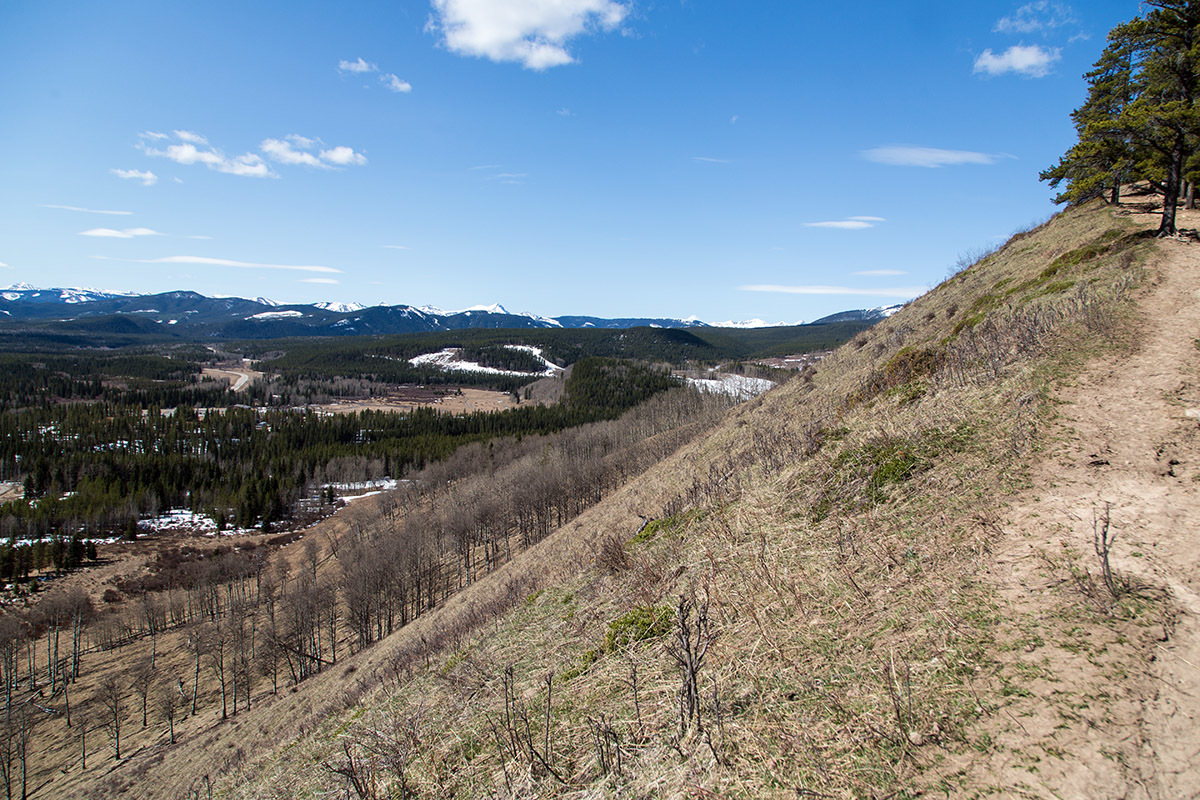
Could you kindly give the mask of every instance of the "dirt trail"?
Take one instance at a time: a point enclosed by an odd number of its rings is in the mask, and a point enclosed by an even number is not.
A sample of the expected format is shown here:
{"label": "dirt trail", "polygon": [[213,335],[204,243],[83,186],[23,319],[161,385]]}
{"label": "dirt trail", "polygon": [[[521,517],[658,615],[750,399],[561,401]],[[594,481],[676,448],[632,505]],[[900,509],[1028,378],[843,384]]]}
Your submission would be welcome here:
{"label": "dirt trail", "polygon": [[[991,778],[1029,797],[1200,798],[1200,518],[1200,244],[1168,240],[1150,266],[1152,281],[1138,301],[1145,321],[1139,350],[1131,356],[1091,366],[1076,384],[1060,391],[1061,436],[1033,470],[1032,489],[1016,500],[1001,525],[1008,535],[994,570],[1007,619],[1022,616],[1048,622],[1044,630],[1060,639],[1017,657],[1026,667],[1037,665],[1049,677],[1034,686],[1035,698],[1012,706],[1008,754],[990,764]],[[1114,570],[1144,586],[1166,592],[1178,614],[1149,633],[1144,625],[1140,650],[1120,635],[1082,624],[1082,647],[1061,647],[1063,626],[1055,629],[1047,593],[1064,579],[1042,557],[1072,549],[1092,572],[1099,573],[1093,542],[1096,514],[1103,515],[1107,503],[1116,540],[1111,552]],[[1200,225],[1200,212],[1180,212],[1181,228]],[[1157,225],[1157,215],[1135,214],[1140,224]],[[1041,759],[1021,748],[1037,741]]]}

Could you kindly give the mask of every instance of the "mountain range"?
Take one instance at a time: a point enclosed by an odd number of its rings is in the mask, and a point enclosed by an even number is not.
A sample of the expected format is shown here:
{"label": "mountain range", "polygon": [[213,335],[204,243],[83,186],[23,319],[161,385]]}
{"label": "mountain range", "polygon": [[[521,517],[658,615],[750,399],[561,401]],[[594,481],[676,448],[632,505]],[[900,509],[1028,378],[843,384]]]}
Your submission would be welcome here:
{"label": "mountain range", "polygon": [[[75,323],[116,332],[169,334],[185,338],[265,339],[299,336],[375,335],[458,330],[469,328],[611,328],[651,327],[672,328],[707,327],[749,328],[772,327],[803,323],[766,323],[761,320],[709,323],[695,318],[607,318],[578,315],[548,317],[530,313],[512,313],[499,304],[473,306],[452,312],[429,306],[393,305],[368,306],[330,301],[307,304],[281,304],[265,298],[209,297],[189,290],[144,294],[76,288],[40,289],[21,282],[0,290],[0,323],[20,323],[3,326],[23,328],[30,323]],[[846,311],[814,322],[871,321],[885,318],[901,308],[897,306]]]}

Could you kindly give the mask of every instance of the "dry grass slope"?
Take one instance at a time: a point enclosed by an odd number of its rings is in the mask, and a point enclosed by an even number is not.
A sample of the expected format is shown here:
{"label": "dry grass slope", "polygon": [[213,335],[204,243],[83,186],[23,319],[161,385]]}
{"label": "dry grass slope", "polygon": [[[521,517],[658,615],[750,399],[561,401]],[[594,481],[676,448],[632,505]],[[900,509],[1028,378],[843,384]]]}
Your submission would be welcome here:
{"label": "dry grass slope", "polygon": [[[1112,600],[1096,587],[1094,556],[1077,552],[1045,567],[1064,576],[1038,609],[1006,607],[989,572],[1005,542],[1001,524],[1011,499],[1029,489],[1033,468],[1056,431],[1054,393],[1095,357],[1123,358],[1137,340],[1137,293],[1156,252],[1137,221],[1098,205],[1066,212],[1036,230],[1024,232],[837,352],[817,372],[732,411],[724,425],[440,609],[361,656],[357,674],[374,674],[442,625],[463,633],[404,662],[382,686],[348,694],[272,750],[228,761],[216,793],[228,797],[419,796],[913,796],[926,790],[968,795],[1021,790],[1021,780],[994,767],[998,759],[1035,776],[1042,760],[1078,756],[1004,738],[1018,706],[1052,696],[1056,675],[1028,655],[1051,638],[1114,670],[1155,636],[1166,607],[1162,593],[1136,592]],[[299,689],[310,697],[330,692],[340,676],[322,675]],[[503,609],[520,592],[509,610],[457,624],[474,609]],[[1087,697],[1094,708],[1117,700]],[[1055,698],[1065,708],[1083,698]],[[639,515],[657,520],[641,529]]]}

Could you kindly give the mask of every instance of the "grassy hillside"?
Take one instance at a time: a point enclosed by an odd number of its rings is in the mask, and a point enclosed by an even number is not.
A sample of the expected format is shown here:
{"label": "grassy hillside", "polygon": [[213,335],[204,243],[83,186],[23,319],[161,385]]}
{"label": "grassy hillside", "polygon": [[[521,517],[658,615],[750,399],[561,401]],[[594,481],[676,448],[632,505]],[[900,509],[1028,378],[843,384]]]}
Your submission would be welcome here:
{"label": "grassy hillside", "polygon": [[[1021,778],[998,778],[998,761],[1036,783],[1038,774],[1078,755],[1032,735],[1008,737],[1034,700],[1054,695],[1061,731],[1094,731],[1120,693],[1079,686],[1052,672],[1050,650],[1083,654],[1101,676],[1119,677],[1161,631],[1165,601],[1153,592],[1105,593],[1095,555],[1070,549],[1047,554],[1042,567],[1050,586],[1033,605],[1008,606],[992,573],[1007,545],[1003,522],[1013,498],[1036,492],[1034,467],[1056,443],[1056,394],[1097,357],[1119,362],[1137,345],[1140,321],[1135,300],[1159,258],[1141,220],[1094,203],[1028,231],[842,347],[815,372],[730,411],[722,424],[509,562],[384,640],[281,694],[256,698],[254,710],[227,722],[193,721],[174,747],[149,734],[141,751],[104,776],[74,774],[69,785],[97,797],[133,787],[146,796],[298,797],[517,796],[914,796],[923,792],[975,795],[1021,791]],[[362,504],[352,525],[361,531],[386,522]]]}
{"label": "grassy hillside", "polygon": [[[347,783],[346,772],[402,795],[649,794],[789,795],[878,795],[971,782],[971,772],[950,766],[989,750],[988,717],[1001,713],[1007,697],[1028,693],[1031,676],[1011,668],[1005,652],[1026,645],[1028,620],[999,618],[994,587],[979,577],[993,557],[1005,497],[1023,488],[1053,412],[1050,391],[1097,353],[1120,353],[1132,331],[1130,298],[1151,248],[1131,222],[1100,206],[1065,213],[1039,229],[1025,233],[836,352],[808,383],[795,382],[733,412],[722,428],[509,566],[504,587],[487,585],[387,643],[400,664],[389,677],[380,653],[370,658],[382,685],[367,681],[264,760],[252,760],[223,785],[234,796],[311,796]],[[438,626],[454,632],[438,650],[419,646]],[[504,593],[516,601],[492,619]],[[490,609],[473,625],[470,606]],[[638,513],[656,520],[639,531]]]}

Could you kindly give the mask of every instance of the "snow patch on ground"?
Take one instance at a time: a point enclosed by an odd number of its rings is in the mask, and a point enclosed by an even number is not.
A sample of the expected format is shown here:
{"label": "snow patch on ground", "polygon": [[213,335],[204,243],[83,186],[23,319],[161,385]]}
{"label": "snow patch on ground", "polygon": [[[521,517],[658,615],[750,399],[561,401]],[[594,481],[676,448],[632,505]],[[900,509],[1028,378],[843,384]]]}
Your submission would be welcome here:
{"label": "snow patch on ground", "polygon": [[285,318],[300,317],[304,316],[303,312],[295,310],[287,310],[283,311],[278,311],[264,312],[247,317],[246,320],[253,319],[264,320]]}
{"label": "snow patch on ground", "polygon": [[[190,533],[216,537],[218,533],[216,521],[209,515],[182,509],[172,509],[156,517],[138,521],[139,532],[160,533]],[[228,527],[220,534],[229,535],[260,533],[260,529],[244,529]]]}
{"label": "snow patch on ground", "polygon": [[521,345],[506,345],[507,348],[525,350],[537,356],[547,366],[543,371],[533,373],[489,367],[473,362],[460,360],[461,348],[446,348],[436,353],[422,354],[408,360],[412,366],[433,366],[446,371],[457,371],[501,375],[528,376],[532,375],[553,376],[563,369],[548,362],[541,353],[539,348]]}
{"label": "snow patch on ground", "polygon": [[754,378],[739,375],[723,374],[716,378],[708,379],[687,379],[688,385],[692,386],[705,393],[718,394],[723,394],[740,401],[747,400],[762,394],[774,387],[775,383],[766,379]]}
{"label": "snow patch on ground", "polygon": [[382,479],[344,483],[332,483],[324,484],[322,488],[327,488],[332,487],[335,491],[340,492],[370,491],[377,490],[393,490],[399,486],[402,481],[391,478],[384,478]]}

